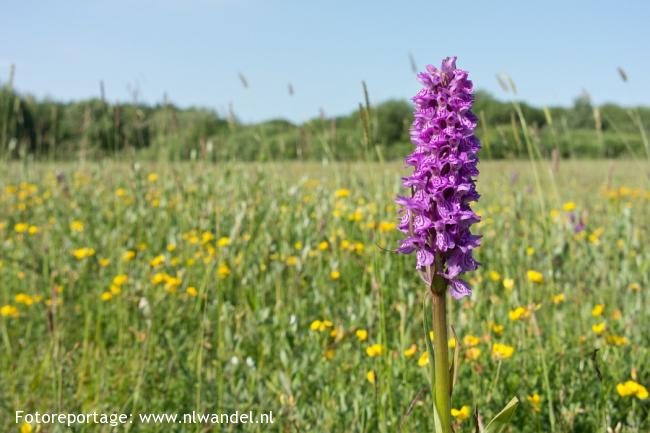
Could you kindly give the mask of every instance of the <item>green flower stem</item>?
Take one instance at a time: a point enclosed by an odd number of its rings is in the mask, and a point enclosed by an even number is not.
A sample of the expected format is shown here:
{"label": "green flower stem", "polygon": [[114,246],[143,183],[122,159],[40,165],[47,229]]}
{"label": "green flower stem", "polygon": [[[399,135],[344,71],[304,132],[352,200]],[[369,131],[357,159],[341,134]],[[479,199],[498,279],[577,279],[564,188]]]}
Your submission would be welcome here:
{"label": "green flower stem", "polygon": [[451,433],[451,418],[450,383],[447,327],[446,308],[446,294],[447,290],[445,280],[438,276],[434,278],[431,291],[432,297],[432,328],[434,335],[433,341],[434,357],[434,372],[435,376],[434,395],[434,403],[440,418],[442,429],[442,433]]}

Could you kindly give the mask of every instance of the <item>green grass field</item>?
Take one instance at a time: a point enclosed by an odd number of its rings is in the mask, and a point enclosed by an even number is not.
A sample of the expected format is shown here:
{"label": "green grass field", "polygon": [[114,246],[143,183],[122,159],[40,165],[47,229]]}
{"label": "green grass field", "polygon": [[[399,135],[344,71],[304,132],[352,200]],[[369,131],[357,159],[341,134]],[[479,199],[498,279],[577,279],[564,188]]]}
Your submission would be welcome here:
{"label": "green grass field", "polygon": [[[403,172],[398,164],[309,164],[289,163],[208,165],[185,163],[154,165],[103,162],[96,164],[13,164],[2,167],[0,205],[0,431],[30,431],[28,426],[15,423],[15,411],[70,412],[170,413],[273,410],[275,425],[221,425],[217,431],[337,432],[432,432],[428,363],[423,328],[424,287],[414,269],[416,259],[390,253],[397,240],[395,199]],[[485,237],[476,257],[483,265],[469,276],[475,290],[471,300],[451,301],[451,322],[457,334],[461,366],[452,401],[458,432],[473,432],[473,405],[489,418],[514,395],[522,401],[509,432],[633,432],[650,431],[650,401],[633,382],[650,387],[650,248],[650,187],[648,162],[624,161],[562,162],[555,171],[545,162],[487,162],[480,165],[478,208],[483,219],[476,230]],[[211,426],[132,423],[117,431],[199,432],[216,431]],[[110,432],[111,426],[85,425],[70,431]],[[33,426],[32,431],[64,432],[65,426]],[[585,230],[574,231],[581,220]]]}

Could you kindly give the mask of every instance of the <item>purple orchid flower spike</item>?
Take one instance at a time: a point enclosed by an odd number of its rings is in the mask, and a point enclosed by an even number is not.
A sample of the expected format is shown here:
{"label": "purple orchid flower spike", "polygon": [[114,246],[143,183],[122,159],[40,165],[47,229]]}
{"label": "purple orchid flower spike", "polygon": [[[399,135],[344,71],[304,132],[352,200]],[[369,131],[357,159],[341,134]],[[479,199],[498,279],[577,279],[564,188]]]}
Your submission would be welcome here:
{"label": "purple orchid flower spike", "polygon": [[473,88],[467,72],[456,67],[456,56],[444,59],[440,69],[430,65],[426,67],[427,72],[418,74],[418,79],[423,87],[412,99],[415,104],[414,119],[410,132],[410,136],[415,149],[405,160],[406,165],[413,167],[412,174],[402,179],[403,186],[411,190],[411,197],[398,196],[396,203],[401,206],[401,217],[398,229],[408,236],[400,242],[398,252],[408,254],[416,251],[416,267],[428,284],[437,276],[443,277],[452,296],[457,299],[471,295],[471,290],[468,284],[459,278],[462,273],[477,269],[478,263],[472,258],[472,250],[479,245],[479,237],[471,234],[470,227],[481,219],[470,209],[470,203],[478,199],[474,178],[478,173],[477,167],[480,144],[474,133],[478,118],[470,111],[473,101]]}

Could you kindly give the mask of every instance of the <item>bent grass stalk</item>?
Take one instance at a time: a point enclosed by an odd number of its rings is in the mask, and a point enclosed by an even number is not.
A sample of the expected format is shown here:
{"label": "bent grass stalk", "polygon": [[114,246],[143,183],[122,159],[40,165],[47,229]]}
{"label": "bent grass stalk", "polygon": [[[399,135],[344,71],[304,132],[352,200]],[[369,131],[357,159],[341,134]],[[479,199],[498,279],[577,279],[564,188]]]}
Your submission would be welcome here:
{"label": "bent grass stalk", "polygon": [[[513,99],[512,104],[517,114],[527,147],[530,161],[533,171],[540,208],[542,215],[547,215],[545,202],[539,174],[537,168],[535,154],[541,159],[541,155],[538,148],[534,145],[529,135],[527,122],[520,105],[517,101]],[[544,387],[549,406],[549,416],[550,432],[555,433],[555,420],[553,394],[551,389],[549,375],[546,360],[544,355],[543,344],[540,338],[537,338],[538,347],[540,354],[543,372]],[[512,79],[508,75],[507,79],[513,96],[516,95],[516,88]],[[554,176],[551,169],[549,171],[556,196],[557,196],[557,189]],[[548,219],[544,217],[543,222],[546,230],[548,226]]]}

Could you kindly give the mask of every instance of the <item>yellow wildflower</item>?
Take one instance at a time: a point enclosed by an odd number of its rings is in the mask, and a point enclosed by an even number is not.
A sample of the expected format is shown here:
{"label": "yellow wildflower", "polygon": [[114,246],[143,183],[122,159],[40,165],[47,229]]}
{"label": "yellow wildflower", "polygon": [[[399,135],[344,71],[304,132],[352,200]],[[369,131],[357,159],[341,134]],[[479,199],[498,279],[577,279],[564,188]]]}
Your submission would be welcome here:
{"label": "yellow wildflower", "polygon": [[592,309],[591,313],[593,317],[598,317],[602,315],[604,311],[604,304],[596,304]]}
{"label": "yellow wildflower", "polygon": [[475,347],[471,347],[466,350],[465,354],[466,358],[470,359],[471,360],[477,360],[481,353],[482,352],[480,348]]}
{"label": "yellow wildflower", "polygon": [[218,239],[217,244],[218,247],[224,247],[229,246],[231,242],[229,237],[222,237]]}
{"label": "yellow wildflower", "polygon": [[604,321],[597,324],[592,325],[592,331],[597,335],[602,335],[604,332],[606,328],[606,321],[605,323]]}
{"label": "yellow wildflower", "polygon": [[532,407],[534,412],[540,412],[541,397],[540,397],[538,393],[534,393],[528,396],[527,397],[527,401],[530,403]]}
{"label": "yellow wildflower", "polygon": [[470,410],[469,406],[464,405],[459,409],[452,408],[450,412],[453,417],[462,422],[470,417]]}
{"label": "yellow wildflower", "polygon": [[214,234],[208,231],[204,231],[201,235],[201,242],[204,244],[211,242],[215,238]]}
{"label": "yellow wildflower", "polygon": [[640,285],[637,283],[633,283],[629,284],[628,288],[633,291],[639,292],[641,289]]}
{"label": "yellow wildflower", "polygon": [[385,352],[385,348],[383,345],[375,343],[371,345],[366,348],[366,352],[369,357],[375,357],[381,355]]}
{"label": "yellow wildflower", "polygon": [[350,190],[348,189],[343,188],[335,191],[335,197],[337,198],[341,198],[348,197],[350,194]]}
{"label": "yellow wildflower", "polygon": [[128,282],[128,276],[124,274],[118,274],[120,275],[116,275],[113,279],[113,284],[118,286],[122,286],[124,284]]}
{"label": "yellow wildflower", "polygon": [[32,425],[26,422],[23,422],[23,423],[20,428],[20,433],[32,433],[33,431]]}
{"label": "yellow wildflower", "polygon": [[369,383],[370,382],[371,384],[375,384],[376,380],[376,373],[372,370],[371,370],[367,372],[366,377]]}
{"label": "yellow wildflower", "polygon": [[0,316],[5,317],[17,318],[19,317],[19,313],[16,307],[15,307],[11,305],[3,305],[0,309]]}
{"label": "yellow wildflower", "polygon": [[511,321],[515,321],[525,319],[529,317],[530,316],[530,312],[527,308],[523,307],[517,307],[516,309],[509,311],[508,316]]}
{"label": "yellow wildflower", "polygon": [[526,249],[526,253],[529,257],[530,256],[534,255],[535,251],[535,248],[533,247],[529,247]]}
{"label": "yellow wildflower", "polygon": [[315,320],[311,323],[310,327],[310,331],[323,331],[333,326],[332,322],[328,320]]}
{"label": "yellow wildflower", "polygon": [[642,385],[632,380],[625,381],[627,382],[617,384],[616,389],[618,393],[621,397],[625,397],[634,396],[641,400],[644,400],[648,398],[648,390]]}
{"label": "yellow wildflower", "polygon": [[295,256],[289,256],[286,260],[285,262],[287,266],[296,266],[298,263],[298,258]]}
{"label": "yellow wildflower", "polygon": [[507,345],[498,343],[494,343],[492,347],[492,358],[498,361],[508,359],[512,356],[515,350],[514,347]]}
{"label": "yellow wildflower", "polygon": [[499,324],[493,323],[491,325],[491,329],[496,335],[500,335],[502,334],[504,330],[504,326]]}
{"label": "yellow wildflower", "polygon": [[329,328],[330,328],[334,325],[333,324],[331,321],[327,320],[323,320],[321,323],[321,329],[319,330],[323,330]]}
{"label": "yellow wildflower", "polygon": [[24,293],[20,293],[15,296],[15,302],[18,304],[22,304],[27,306],[31,306],[34,302],[34,300],[31,296]]}
{"label": "yellow wildflower", "polygon": [[186,288],[186,292],[188,295],[192,297],[196,297],[198,294],[198,292],[196,288],[192,286],[190,286]]}
{"label": "yellow wildflower", "polygon": [[563,205],[563,210],[566,212],[570,212],[576,209],[576,207],[577,207],[575,203],[571,201],[567,202],[566,201]]}
{"label": "yellow wildflower", "polygon": [[153,183],[157,181],[158,179],[158,175],[156,173],[152,172],[153,173],[149,173],[147,178],[149,182]]}
{"label": "yellow wildflower", "polygon": [[448,339],[448,348],[451,349],[455,349],[457,344],[457,343],[456,339],[452,337]]}
{"label": "yellow wildflower", "polygon": [[527,277],[529,281],[536,283],[541,283],[545,280],[543,274],[537,271],[533,270],[528,270],[527,273]]}
{"label": "yellow wildflower", "polygon": [[558,304],[563,303],[565,300],[565,295],[562,293],[551,296],[553,297],[552,298],[552,302],[557,305]]}
{"label": "yellow wildflower", "polygon": [[23,233],[27,232],[29,228],[29,224],[25,223],[17,223],[16,225],[15,223],[14,230],[18,233]]}
{"label": "yellow wildflower", "polygon": [[412,344],[410,347],[405,350],[404,351],[403,353],[406,358],[410,358],[414,356],[417,351],[417,347],[416,344]]}
{"label": "yellow wildflower", "polygon": [[124,253],[122,256],[123,261],[128,262],[132,260],[135,256],[136,254],[134,251],[128,250],[124,252]]}
{"label": "yellow wildflower", "polygon": [[84,225],[81,221],[77,220],[73,220],[69,225],[70,230],[74,232],[83,232],[84,230]]}
{"label": "yellow wildflower", "polygon": [[505,278],[503,281],[503,286],[505,289],[509,291],[513,289],[514,287],[514,280],[510,278]]}
{"label": "yellow wildflower", "polygon": [[364,341],[367,339],[368,335],[368,334],[367,330],[363,329],[358,329],[355,333],[355,334],[359,341]]}
{"label": "yellow wildflower", "polygon": [[231,272],[230,268],[225,264],[221,263],[223,264],[220,264],[217,270],[217,276],[222,279],[226,278]]}
{"label": "yellow wildflower", "polygon": [[92,248],[84,247],[82,248],[74,249],[72,252],[73,256],[78,260],[82,260],[89,257],[93,256],[95,254],[95,250]]}
{"label": "yellow wildflower", "polygon": [[588,237],[589,240],[591,244],[598,245],[600,242],[600,238],[604,232],[604,228],[600,227],[599,227],[591,233]]}
{"label": "yellow wildflower", "polygon": [[158,267],[161,265],[166,261],[166,257],[162,254],[155,257],[151,260],[150,261],[150,266],[156,268],[154,267]]}
{"label": "yellow wildflower", "polygon": [[626,337],[612,334],[607,336],[606,341],[608,344],[616,346],[621,346],[626,345],[630,342],[629,341]]}
{"label": "yellow wildflower", "polygon": [[418,360],[418,365],[421,367],[423,367],[429,364],[429,355],[428,351],[424,351],[421,355]]}
{"label": "yellow wildflower", "polygon": [[359,208],[357,208],[354,212],[348,216],[348,220],[353,221],[361,221],[363,218],[363,211]]}
{"label": "yellow wildflower", "polygon": [[473,335],[465,335],[463,339],[463,344],[468,347],[472,347],[478,345],[480,342],[480,338],[477,337]]}
{"label": "yellow wildflower", "polygon": [[393,222],[384,221],[380,222],[378,228],[380,232],[389,232],[395,230],[397,225]]}
{"label": "yellow wildflower", "polygon": [[108,292],[104,292],[100,295],[100,299],[103,301],[107,301],[111,300],[113,296],[111,292],[107,291]]}
{"label": "yellow wildflower", "polygon": [[154,285],[160,284],[161,282],[165,281],[166,277],[166,275],[161,273],[157,273],[152,276],[150,282]]}
{"label": "yellow wildflower", "polygon": [[176,277],[168,276],[166,279],[165,290],[166,290],[171,293],[175,293],[177,292],[177,288],[182,284],[182,280],[180,278]]}
{"label": "yellow wildflower", "polygon": [[333,280],[338,280],[340,277],[340,272],[335,270],[330,273],[330,278]]}
{"label": "yellow wildflower", "polygon": [[489,273],[489,277],[492,281],[497,282],[501,280],[501,276],[498,272],[494,271],[490,271]]}

